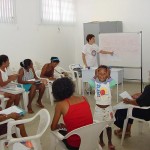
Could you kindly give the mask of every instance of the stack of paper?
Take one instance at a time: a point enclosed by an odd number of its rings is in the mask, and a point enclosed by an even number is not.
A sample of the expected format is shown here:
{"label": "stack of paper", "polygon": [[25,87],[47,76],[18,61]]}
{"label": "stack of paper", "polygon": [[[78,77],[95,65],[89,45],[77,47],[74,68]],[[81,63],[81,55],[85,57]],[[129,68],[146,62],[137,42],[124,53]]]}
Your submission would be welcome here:
{"label": "stack of paper", "polygon": [[14,112],[20,114],[20,115],[24,115],[26,113],[25,110],[22,109],[16,106],[12,106],[8,108],[1,111],[0,110],[0,114],[6,114],[7,115]]}

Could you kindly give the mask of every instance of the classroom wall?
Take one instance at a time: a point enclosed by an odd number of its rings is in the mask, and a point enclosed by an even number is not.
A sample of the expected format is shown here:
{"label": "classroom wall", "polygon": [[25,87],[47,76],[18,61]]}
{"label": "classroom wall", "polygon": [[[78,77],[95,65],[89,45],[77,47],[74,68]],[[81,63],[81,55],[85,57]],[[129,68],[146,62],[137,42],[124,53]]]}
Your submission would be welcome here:
{"label": "classroom wall", "polygon": [[[76,29],[76,42],[75,40],[76,46],[76,62],[78,62],[82,63],[81,55],[81,51],[84,43],[83,34],[83,23],[94,21],[122,21],[123,23],[123,31],[126,32],[135,32],[142,31],[142,42],[143,62],[143,76],[144,82],[148,82],[149,77],[150,63],[150,46],[149,41],[150,35],[150,31],[149,26],[150,28],[150,22],[149,17],[150,11],[149,7],[150,5],[150,1],[148,0],[118,0],[78,0],[77,7],[77,13],[78,11],[77,18],[77,24],[78,22]],[[136,78],[140,79],[140,70],[136,69],[125,69],[125,78],[138,79]],[[133,60],[135,56],[133,56]]]}
{"label": "classroom wall", "polygon": [[[74,54],[75,50],[74,41],[74,35],[75,27],[73,26],[69,26],[47,25],[41,25],[39,19],[39,3],[38,5],[39,0],[16,0],[17,19],[17,23],[15,24],[0,24],[0,54],[6,54],[8,55],[10,59],[11,67],[17,69],[20,67],[18,63],[26,58],[31,58],[34,62],[36,61],[41,63],[42,64],[49,62],[51,56],[58,56],[60,59],[61,63],[60,65],[65,68],[68,69],[68,65],[74,62],[75,60]],[[60,30],[58,28],[59,26]]]}

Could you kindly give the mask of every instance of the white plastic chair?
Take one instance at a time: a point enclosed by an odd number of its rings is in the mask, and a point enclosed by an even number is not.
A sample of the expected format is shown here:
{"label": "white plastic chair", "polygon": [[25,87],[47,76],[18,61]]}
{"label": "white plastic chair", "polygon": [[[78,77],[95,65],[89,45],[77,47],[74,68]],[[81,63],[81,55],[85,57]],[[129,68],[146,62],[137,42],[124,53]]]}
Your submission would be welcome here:
{"label": "white plastic chair", "polygon": [[[46,87],[46,92],[47,98],[50,98],[50,102],[52,106],[54,103],[54,98],[52,94],[52,85],[53,81],[51,81],[47,79],[47,80],[48,84],[44,87]],[[45,79],[47,78],[41,78],[40,75],[41,74],[41,70],[36,70],[35,72],[37,77],[40,79]]]}
{"label": "white plastic chair", "polygon": [[[50,117],[49,112],[45,109],[41,109],[36,115],[31,118],[21,120],[13,121],[8,122],[8,128],[7,135],[7,139],[3,140],[0,141],[0,150],[4,150],[4,144],[7,140],[8,144],[8,146],[9,150],[13,150],[13,145],[18,142],[29,141],[31,141],[33,145],[34,150],[42,150],[41,143],[40,139],[41,137],[49,126],[50,122]],[[38,117],[39,115],[40,117],[40,119],[36,134],[35,135],[31,135],[27,137],[23,137],[15,138],[12,137],[12,128],[18,124],[24,124],[32,121]]]}
{"label": "white plastic chair", "polygon": [[82,78],[79,76],[79,72],[74,70],[74,69],[81,68],[82,68],[80,64],[70,64],[69,66],[69,70],[74,74],[76,81],[78,89],[78,93],[81,94],[81,86],[82,84],[81,85],[82,81],[81,83]]}
{"label": "white plastic chair", "polygon": [[[1,120],[0,125],[7,123],[13,120],[14,119],[6,119],[8,120],[2,121]],[[7,137],[7,132],[6,134],[0,135],[0,140]]]}
{"label": "white plastic chair", "polygon": [[127,112],[127,116],[125,120],[124,121],[123,130],[121,140],[121,146],[123,143],[124,139],[127,126],[128,120],[130,118],[136,120],[140,121],[139,122],[139,131],[140,135],[142,132],[142,128],[143,122],[147,122],[149,125],[150,128],[150,121],[145,121],[145,120],[134,117],[133,118],[132,112],[134,108],[143,109],[150,109],[150,107],[142,107],[131,105],[130,105]]}
{"label": "white plastic chair", "polygon": [[51,131],[50,139],[51,145],[50,150],[67,150],[66,146],[65,145],[62,141],[64,139],[66,139],[72,135],[79,135],[81,141],[80,145],[79,150],[100,150],[102,149],[99,143],[99,138],[100,134],[108,125],[109,124],[113,122],[98,122],[96,123],[95,123],[81,127],[70,132],[66,135],[65,136],[61,135],[58,131]]}
{"label": "white plastic chair", "polygon": [[68,74],[68,78],[69,77],[73,80],[71,81],[75,81],[75,77],[72,71],[68,71],[63,68],[59,66],[57,66],[56,68],[55,66],[54,73],[54,77],[55,75],[57,79],[58,78],[64,77],[64,74],[61,74],[64,72]]}
{"label": "white plastic chair", "polygon": [[0,107],[3,109],[1,110],[5,109],[7,101],[9,100],[9,98],[5,98],[3,94],[2,96],[0,93],[0,102],[1,100]]}

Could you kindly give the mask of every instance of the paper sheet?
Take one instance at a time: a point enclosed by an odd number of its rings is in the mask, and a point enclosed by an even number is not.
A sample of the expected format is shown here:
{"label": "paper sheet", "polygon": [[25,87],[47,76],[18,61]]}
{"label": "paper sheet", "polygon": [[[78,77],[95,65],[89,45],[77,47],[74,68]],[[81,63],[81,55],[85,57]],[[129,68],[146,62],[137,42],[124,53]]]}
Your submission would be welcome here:
{"label": "paper sheet", "polygon": [[126,91],[125,91],[120,94],[119,95],[121,98],[126,99],[124,98],[132,99],[131,95]]}
{"label": "paper sheet", "polygon": [[6,114],[7,115],[11,113],[15,112],[21,115],[24,115],[25,113],[26,112],[22,109],[16,106],[12,106],[8,108],[1,111],[0,110],[0,114]]}

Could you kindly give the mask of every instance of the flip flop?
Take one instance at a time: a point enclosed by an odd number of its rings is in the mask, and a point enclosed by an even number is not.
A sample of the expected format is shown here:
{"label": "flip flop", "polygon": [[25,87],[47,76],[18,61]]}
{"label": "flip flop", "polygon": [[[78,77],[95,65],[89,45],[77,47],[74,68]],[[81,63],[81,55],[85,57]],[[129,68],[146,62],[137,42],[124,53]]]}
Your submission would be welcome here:
{"label": "flip flop", "polygon": [[34,112],[32,109],[28,109],[28,112],[29,114],[33,114]]}
{"label": "flip flop", "polygon": [[113,145],[108,145],[109,150],[115,150],[115,146]]}
{"label": "flip flop", "polygon": [[117,136],[122,136],[122,131],[118,130],[114,130],[114,134]]}
{"label": "flip flop", "polygon": [[105,145],[105,143],[100,143],[100,142],[98,143],[102,146],[100,147],[104,147]]}

